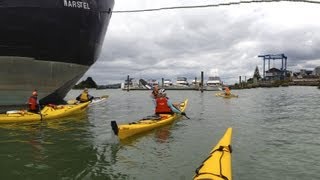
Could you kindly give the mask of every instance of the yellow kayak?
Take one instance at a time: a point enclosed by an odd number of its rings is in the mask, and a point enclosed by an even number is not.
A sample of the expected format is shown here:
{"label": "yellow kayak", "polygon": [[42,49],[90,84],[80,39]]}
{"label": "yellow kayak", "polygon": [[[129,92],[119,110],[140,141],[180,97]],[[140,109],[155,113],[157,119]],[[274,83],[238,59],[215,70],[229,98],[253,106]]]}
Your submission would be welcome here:
{"label": "yellow kayak", "polygon": [[[138,121],[131,123],[119,125],[117,125],[116,121],[111,121],[112,131],[113,129],[114,134],[118,136],[120,140],[148,131],[162,126],[167,125],[173,122],[181,116],[180,114],[160,114],[159,117],[154,117],[154,116],[146,118],[144,118]],[[187,98],[184,102],[180,103],[180,108],[179,106],[180,111],[185,112],[186,107],[187,107],[188,100]]]}
{"label": "yellow kayak", "polygon": [[233,94],[227,95],[223,92],[219,93],[214,94],[218,97],[229,98],[238,98],[238,95]]}
{"label": "yellow kayak", "polygon": [[225,133],[223,137],[221,138],[219,142],[212,150],[209,156],[196,171],[196,175],[194,176],[194,180],[232,180],[231,156],[232,150],[231,146],[232,128],[228,128]]}
{"label": "yellow kayak", "polygon": [[22,122],[38,121],[55,119],[64,117],[83,112],[88,106],[90,102],[85,102],[87,103],[82,103],[75,105],[56,105],[58,106],[52,105],[48,105],[43,108],[39,114],[26,111],[22,110],[7,111],[7,113],[5,114],[0,114],[0,123]]}

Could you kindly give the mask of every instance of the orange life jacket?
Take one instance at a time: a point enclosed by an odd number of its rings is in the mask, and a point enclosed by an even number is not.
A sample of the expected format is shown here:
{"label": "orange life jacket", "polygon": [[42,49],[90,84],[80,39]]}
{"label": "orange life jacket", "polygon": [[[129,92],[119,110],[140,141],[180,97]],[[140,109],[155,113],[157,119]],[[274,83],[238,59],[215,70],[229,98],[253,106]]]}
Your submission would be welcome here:
{"label": "orange life jacket", "polygon": [[231,93],[230,89],[227,87],[225,89],[225,93],[226,95],[230,95]]}
{"label": "orange life jacket", "polygon": [[156,106],[155,113],[159,114],[162,113],[170,113],[172,112],[170,108],[167,103],[168,102],[167,98],[163,97],[159,97],[161,98],[157,98],[156,101]]}
{"label": "orange life jacket", "polygon": [[29,99],[28,103],[29,105],[29,110],[33,111],[37,111],[38,109],[37,97],[31,96]]}

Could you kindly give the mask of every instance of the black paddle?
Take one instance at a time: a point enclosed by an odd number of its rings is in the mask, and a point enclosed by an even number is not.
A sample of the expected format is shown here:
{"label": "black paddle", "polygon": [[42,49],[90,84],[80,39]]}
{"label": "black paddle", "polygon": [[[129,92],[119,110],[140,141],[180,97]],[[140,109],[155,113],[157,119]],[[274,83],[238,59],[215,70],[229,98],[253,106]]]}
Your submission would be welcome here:
{"label": "black paddle", "polygon": [[116,121],[111,121],[111,126],[113,131],[115,135],[118,135],[119,129],[117,124]]}
{"label": "black paddle", "polygon": [[42,105],[38,104],[39,113],[41,120],[42,122],[43,120],[43,118],[41,112],[41,106]]}
{"label": "black paddle", "polygon": [[[181,112],[181,115],[187,118],[188,119],[190,119],[186,114],[185,112]],[[173,104],[172,104],[174,107],[175,108],[178,110],[180,109],[177,107]]]}
{"label": "black paddle", "polygon": [[184,113],[186,112],[183,112],[180,114],[188,119],[191,119]]}

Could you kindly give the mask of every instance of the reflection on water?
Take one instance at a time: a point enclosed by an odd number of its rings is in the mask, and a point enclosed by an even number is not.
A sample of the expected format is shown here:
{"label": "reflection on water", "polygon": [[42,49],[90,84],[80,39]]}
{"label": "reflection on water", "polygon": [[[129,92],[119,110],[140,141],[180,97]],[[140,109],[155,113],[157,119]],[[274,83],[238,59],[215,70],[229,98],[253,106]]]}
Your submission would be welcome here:
{"label": "reflection on water", "polygon": [[[314,87],[285,87],[283,88],[264,88],[236,91],[232,91],[240,97],[236,99],[227,99],[216,97],[214,92],[182,91],[167,91],[169,97],[174,101],[180,101],[188,97],[189,102],[186,112],[190,119],[183,118],[170,125],[133,137],[121,142],[114,136],[109,123],[114,120],[120,123],[131,122],[153,113],[153,105],[148,91],[94,90],[89,91],[95,96],[109,95],[108,100],[96,106],[90,107],[87,112],[73,117],[45,122],[6,124],[0,126],[0,151],[1,179],[143,179],[180,179],[192,179],[195,170],[208,155],[210,151],[229,126],[234,129],[232,141],[233,149],[233,178],[249,180],[280,179],[320,179],[319,170],[319,151],[320,143],[319,122],[320,116],[318,109],[320,102],[320,90]],[[73,89],[66,98],[70,100],[81,92]]]}
{"label": "reflection on water", "polygon": [[170,130],[171,126],[166,126],[164,127],[163,127],[159,129],[157,129],[155,133],[155,137],[157,141],[157,142],[161,143],[165,143],[169,141],[168,140],[170,135]]}

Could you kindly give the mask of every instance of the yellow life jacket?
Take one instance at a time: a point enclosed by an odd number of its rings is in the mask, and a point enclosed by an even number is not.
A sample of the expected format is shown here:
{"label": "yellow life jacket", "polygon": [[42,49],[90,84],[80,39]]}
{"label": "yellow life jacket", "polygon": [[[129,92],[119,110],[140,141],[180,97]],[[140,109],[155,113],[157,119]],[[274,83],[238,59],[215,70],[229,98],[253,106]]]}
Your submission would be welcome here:
{"label": "yellow life jacket", "polygon": [[80,96],[80,101],[83,102],[89,101],[88,97],[88,93],[84,92],[82,92],[82,94]]}

